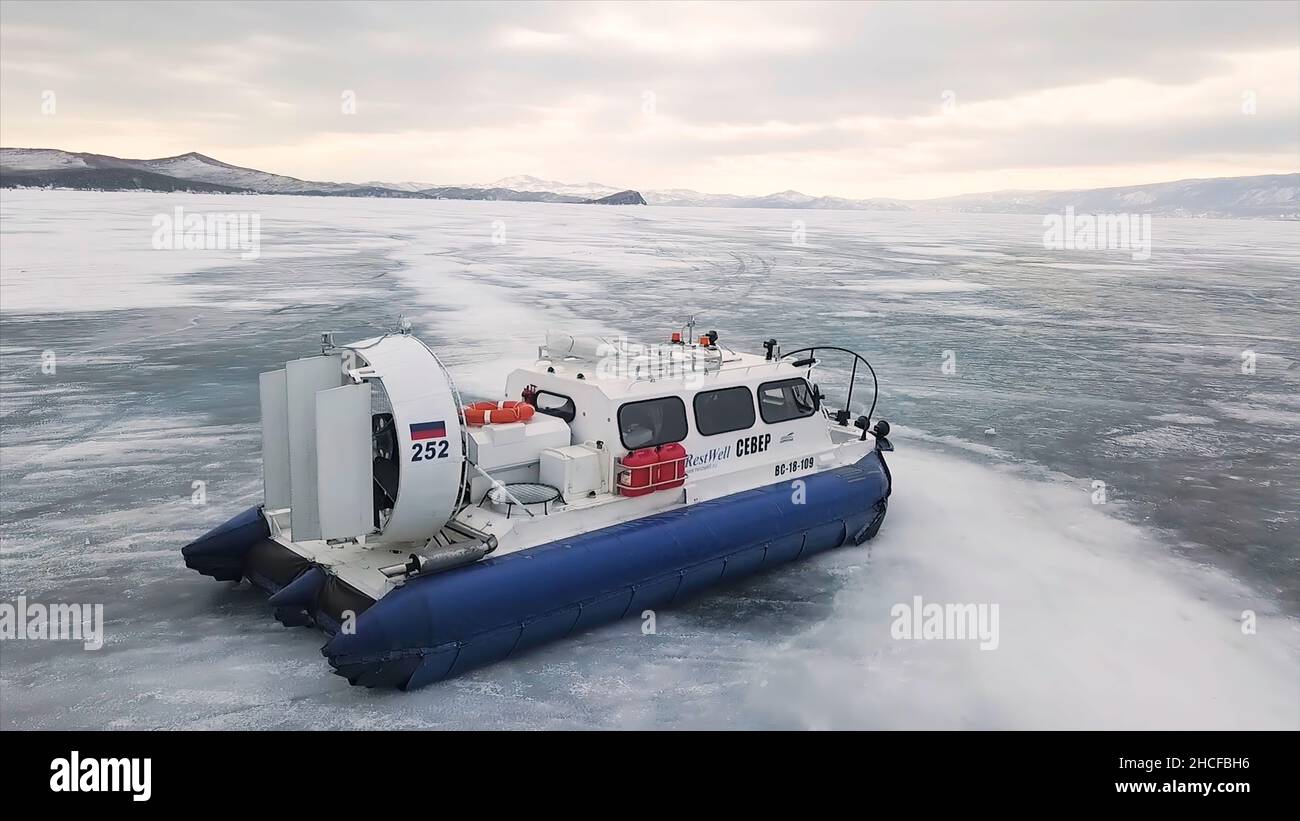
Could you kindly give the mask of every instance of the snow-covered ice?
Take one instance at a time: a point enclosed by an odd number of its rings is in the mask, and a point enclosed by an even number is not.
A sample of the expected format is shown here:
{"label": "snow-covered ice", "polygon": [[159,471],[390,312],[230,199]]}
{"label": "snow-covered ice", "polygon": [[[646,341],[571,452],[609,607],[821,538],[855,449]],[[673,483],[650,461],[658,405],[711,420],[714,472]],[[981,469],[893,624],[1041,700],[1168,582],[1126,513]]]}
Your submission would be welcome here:
{"label": "snow-covered ice", "polygon": [[[6,641],[0,651],[0,727],[547,727],[1300,728],[1298,453],[1294,309],[1300,241],[1283,223],[1156,220],[1152,260],[1137,264],[1122,254],[1044,251],[1037,218],[991,215],[599,207],[511,203],[8,191],[0,198],[3,257],[0,284],[0,600],[103,602],[108,623],[105,648],[89,652],[72,643]],[[256,373],[314,349],[321,329],[346,340],[405,316],[446,359],[467,394],[494,396],[509,365],[530,359],[547,327],[663,336],[691,312],[738,348],[775,335],[787,346],[831,342],[864,351],[882,377],[880,415],[894,423],[896,495],[879,538],[697,597],[658,616],[656,635],[627,620],[413,693],[364,691],[328,673],[316,631],[280,627],[257,591],[214,582],[182,567],[179,546],[259,497]],[[241,261],[237,252],[153,251],[150,218],[182,204],[188,210],[259,213],[263,257]],[[964,641],[899,641],[890,637],[890,607],[919,595],[928,601],[999,604],[1001,644],[991,652]],[[1256,374],[1241,374],[1240,351],[1256,350]],[[806,245],[792,243],[791,220],[805,221]],[[1258,633],[1241,631],[1245,610],[1256,612]],[[193,505],[194,481],[205,482],[206,505]],[[43,352],[56,353],[57,372],[42,372]],[[1097,480],[1106,483],[1108,502],[1095,505]]]}

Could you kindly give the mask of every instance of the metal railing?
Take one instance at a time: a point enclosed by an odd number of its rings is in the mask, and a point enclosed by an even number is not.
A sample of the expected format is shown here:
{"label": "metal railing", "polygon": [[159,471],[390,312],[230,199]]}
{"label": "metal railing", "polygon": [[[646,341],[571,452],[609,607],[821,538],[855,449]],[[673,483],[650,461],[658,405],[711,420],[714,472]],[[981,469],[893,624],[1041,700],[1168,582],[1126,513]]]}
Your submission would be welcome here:
{"label": "metal railing", "polygon": [[817,356],[817,351],[831,351],[848,354],[853,357],[853,363],[850,375],[847,396],[845,402],[845,411],[849,411],[856,381],[859,361],[866,366],[871,375],[873,383],[873,398],[869,409],[866,415],[869,428],[878,399],[878,382],[876,374],[869,361],[856,352],[846,348],[835,346],[815,346],[782,353],[778,361],[800,354],[807,354],[807,359],[792,364],[800,366],[807,362],[809,378],[812,368],[818,363]]}
{"label": "metal railing", "polygon": [[[657,462],[652,464],[631,466],[625,465],[621,459],[614,459],[615,473],[615,488],[621,490],[657,490],[672,484],[676,484],[684,482],[686,478],[685,464],[689,457],[688,455],[674,459]],[[632,485],[624,482],[624,476],[630,477],[631,471],[644,470],[651,472],[651,482],[643,485]],[[672,467],[673,478],[657,482],[653,481],[654,471],[661,466]],[[681,464],[681,475],[677,476],[678,464]]]}

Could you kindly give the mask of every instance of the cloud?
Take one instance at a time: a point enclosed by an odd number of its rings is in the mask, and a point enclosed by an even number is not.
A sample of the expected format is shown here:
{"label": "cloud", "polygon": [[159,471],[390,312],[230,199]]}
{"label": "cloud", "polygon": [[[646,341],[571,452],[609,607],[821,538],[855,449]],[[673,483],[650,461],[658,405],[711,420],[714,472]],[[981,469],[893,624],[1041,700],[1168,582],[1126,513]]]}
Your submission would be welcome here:
{"label": "cloud", "polygon": [[[12,2],[0,11],[0,128],[5,143],[149,156],[200,150],[236,164],[257,165],[303,178],[486,181],[517,172],[646,188],[685,187],[752,193],[791,188],[844,196],[915,196],[962,192],[971,181],[1028,180],[1032,187],[1084,187],[1100,177],[1146,183],[1160,174],[1259,173],[1300,169],[1299,7],[1285,3],[540,4],[332,3],[305,14],[296,4],[61,4]],[[58,115],[41,113],[43,91],[58,93]],[[341,111],[342,92],[355,94],[356,114]],[[1246,93],[1254,95],[1256,114],[1242,113]]]}

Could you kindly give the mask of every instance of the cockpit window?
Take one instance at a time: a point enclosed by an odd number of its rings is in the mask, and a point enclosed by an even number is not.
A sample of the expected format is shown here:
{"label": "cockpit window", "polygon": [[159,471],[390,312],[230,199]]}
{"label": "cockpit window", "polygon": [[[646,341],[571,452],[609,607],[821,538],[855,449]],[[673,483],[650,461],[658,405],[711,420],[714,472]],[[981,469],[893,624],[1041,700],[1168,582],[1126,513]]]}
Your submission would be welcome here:
{"label": "cockpit window", "polygon": [[759,408],[763,421],[769,425],[810,416],[816,411],[816,405],[807,382],[802,377],[766,383],[759,386]]}
{"label": "cockpit window", "polygon": [[693,401],[696,427],[700,434],[707,436],[743,430],[753,426],[755,419],[753,399],[748,386],[737,386],[728,388],[697,393]]}
{"label": "cockpit window", "polygon": [[685,405],[679,397],[671,396],[623,404],[618,411],[618,420],[622,444],[628,451],[677,442],[686,438],[688,432]]}

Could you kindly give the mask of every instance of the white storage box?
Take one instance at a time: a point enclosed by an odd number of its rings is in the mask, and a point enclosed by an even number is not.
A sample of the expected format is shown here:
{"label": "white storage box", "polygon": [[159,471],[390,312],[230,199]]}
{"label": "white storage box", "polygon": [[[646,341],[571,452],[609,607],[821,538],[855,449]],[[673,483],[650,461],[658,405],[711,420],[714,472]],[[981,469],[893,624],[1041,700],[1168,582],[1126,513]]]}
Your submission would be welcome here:
{"label": "white storage box", "polygon": [[603,492],[602,470],[601,465],[602,451],[588,445],[575,445],[543,450],[540,459],[540,482],[558,488],[566,501],[574,501],[594,492]]}
{"label": "white storage box", "polygon": [[561,448],[569,444],[571,436],[568,424],[558,418],[538,413],[528,421],[504,424],[491,424],[480,427],[471,427],[468,441],[469,459],[485,471],[494,471],[537,462],[542,451],[549,448]]}

